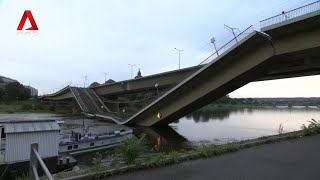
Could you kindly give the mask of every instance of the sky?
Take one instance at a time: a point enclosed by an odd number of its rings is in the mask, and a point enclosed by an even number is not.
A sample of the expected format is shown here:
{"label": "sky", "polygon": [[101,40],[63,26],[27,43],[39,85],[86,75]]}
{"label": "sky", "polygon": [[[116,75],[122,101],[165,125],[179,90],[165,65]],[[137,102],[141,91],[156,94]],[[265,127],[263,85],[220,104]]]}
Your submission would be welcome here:
{"label": "sky", "polygon": [[[38,89],[40,95],[54,92],[70,84],[74,86],[83,86],[95,82],[103,83],[105,79],[124,80],[131,78],[131,67],[135,76],[139,67],[143,76],[177,69],[179,66],[178,53],[174,48],[183,49],[181,56],[181,68],[197,65],[215,51],[209,40],[214,36],[218,47],[232,39],[232,34],[225,28],[224,24],[237,28],[236,33],[252,25],[259,31],[259,21],[280,13],[284,10],[289,10],[312,2],[315,0],[244,0],[240,1],[232,0],[217,1],[213,0],[92,0],[30,0],[26,1],[16,0],[0,0],[0,75],[15,79],[26,85],[30,85]],[[320,76],[304,77],[251,83],[231,93],[230,97],[320,97]],[[39,29],[36,33],[36,38],[28,38],[27,34],[21,34],[16,30],[25,9],[31,11]],[[28,19],[24,27],[31,27]],[[85,75],[88,79],[85,84]]]}

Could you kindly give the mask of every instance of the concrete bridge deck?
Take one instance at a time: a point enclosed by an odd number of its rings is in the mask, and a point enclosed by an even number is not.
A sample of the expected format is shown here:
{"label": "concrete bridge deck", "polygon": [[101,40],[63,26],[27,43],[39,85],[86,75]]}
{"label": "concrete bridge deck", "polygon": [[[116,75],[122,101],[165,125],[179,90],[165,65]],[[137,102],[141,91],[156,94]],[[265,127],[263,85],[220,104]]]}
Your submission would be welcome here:
{"label": "concrete bridge deck", "polygon": [[[243,86],[248,83],[272,74],[273,78],[284,77],[292,77],[316,74],[320,74],[320,34],[320,15],[319,10],[315,13],[294,19],[290,20],[290,23],[285,22],[281,22],[282,25],[274,26],[274,28],[270,28],[264,33],[254,31],[214,61],[208,64],[203,67],[162,96],[129,119],[125,123],[132,124],[137,124],[143,126],[162,125],[166,125],[227,94]],[[158,111],[162,114],[162,118],[157,118]]]}
{"label": "concrete bridge deck", "polygon": [[[128,93],[132,91],[145,90],[147,87],[154,88],[155,80],[163,79],[163,86],[167,85],[178,84],[171,89],[156,100],[131,117],[126,120],[122,120],[111,118],[114,122],[121,124],[134,124],[143,126],[162,125],[166,125],[225,95],[253,81],[303,76],[320,74],[320,33],[320,6],[315,11],[262,27],[263,32],[253,31],[249,29],[238,35],[238,42],[222,53],[216,58],[206,65],[194,67],[184,70],[165,73],[135,80],[127,81],[127,85],[123,82],[102,86],[96,88],[101,88],[97,94],[110,93]],[[47,99],[58,99],[68,98],[68,87],[63,89],[59,92],[45,97]],[[103,114],[98,115],[106,118],[110,115]],[[156,117],[159,112],[161,113],[161,118]],[[244,33],[249,35],[243,37]],[[112,86],[116,87],[108,90]],[[131,85],[135,83],[137,86]]]}

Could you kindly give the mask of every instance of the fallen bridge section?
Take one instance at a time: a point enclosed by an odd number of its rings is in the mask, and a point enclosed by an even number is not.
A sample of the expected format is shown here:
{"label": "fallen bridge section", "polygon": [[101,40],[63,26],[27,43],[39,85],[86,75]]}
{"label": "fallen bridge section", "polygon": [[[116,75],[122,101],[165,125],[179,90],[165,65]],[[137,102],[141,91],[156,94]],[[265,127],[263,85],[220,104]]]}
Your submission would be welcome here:
{"label": "fallen bridge section", "polygon": [[166,125],[198,109],[223,96],[249,83],[271,75],[275,78],[288,77],[293,77],[320,74],[320,66],[319,62],[320,58],[320,21],[320,11],[310,14],[303,16],[307,19],[299,16],[298,20],[291,19],[289,24],[281,22],[281,26],[274,26],[274,29],[268,29],[266,33],[254,31],[222,54],[210,63],[206,65],[163,95],[155,101],[140,111],[124,123],[129,124],[134,124],[142,126]]}
{"label": "fallen bridge section", "polygon": [[88,114],[95,115],[93,114],[99,113],[110,112],[110,111],[104,104],[100,99],[95,93],[93,90],[86,88],[84,88],[70,87],[70,90],[77,102],[83,113]]}

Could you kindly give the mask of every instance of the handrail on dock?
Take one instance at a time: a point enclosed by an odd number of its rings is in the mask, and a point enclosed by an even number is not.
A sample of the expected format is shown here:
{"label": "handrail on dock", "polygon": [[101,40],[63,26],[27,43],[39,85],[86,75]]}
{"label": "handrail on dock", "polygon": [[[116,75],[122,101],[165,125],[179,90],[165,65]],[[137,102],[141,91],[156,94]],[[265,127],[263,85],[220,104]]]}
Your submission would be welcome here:
{"label": "handrail on dock", "polygon": [[32,143],[31,146],[30,158],[29,173],[29,179],[32,180],[39,180],[38,171],[37,173],[38,163],[39,163],[49,180],[53,180],[53,177],[45,164],[42,159],[38,152],[38,143]]}

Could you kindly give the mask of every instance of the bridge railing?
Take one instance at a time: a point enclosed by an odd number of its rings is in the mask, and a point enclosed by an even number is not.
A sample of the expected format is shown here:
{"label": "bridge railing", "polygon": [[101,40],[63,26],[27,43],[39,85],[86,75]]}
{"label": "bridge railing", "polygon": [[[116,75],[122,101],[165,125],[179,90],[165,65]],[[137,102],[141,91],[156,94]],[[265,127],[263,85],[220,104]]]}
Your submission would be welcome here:
{"label": "bridge railing", "polygon": [[39,180],[39,178],[37,170],[38,166],[38,161],[41,166],[44,172],[48,178],[49,180],[53,180],[53,178],[50,172],[46,166],[38,152],[38,143],[32,143],[31,146],[30,160],[29,173],[29,179],[32,180]]}
{"label": "bridge railing", "polygon": [[236,36],[231,40],[218,49],[217,52],[214,53],[200,63],[199,65],[205,64],[210,62],[216,60],[218,56],[219,56],[226,51],[243,39],[249,35],[250,33],[254,31],[254,29],[252,25],[250,26]]}
{"label": "bridge railing", "polygon": [[262,28],[275,24],[291,19],[304,15],[310,13],[320,10],[320,1],[316,1],[316,2],[311,3],[301,7],[291,10],[286,12],[284,11],[280,14],[260,21],[260,27]]}

